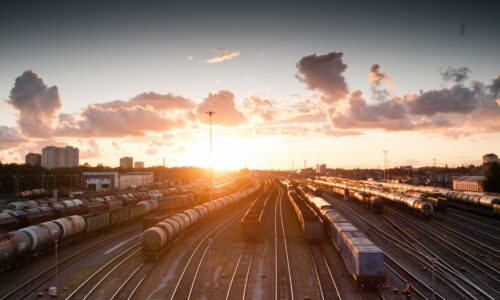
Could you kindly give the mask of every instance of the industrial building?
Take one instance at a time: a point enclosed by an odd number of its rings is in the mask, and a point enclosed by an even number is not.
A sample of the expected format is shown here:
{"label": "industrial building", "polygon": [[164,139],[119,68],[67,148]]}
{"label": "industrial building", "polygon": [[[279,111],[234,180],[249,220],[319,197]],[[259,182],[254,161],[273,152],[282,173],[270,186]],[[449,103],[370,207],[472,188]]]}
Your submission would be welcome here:
{"label": "industrial building", "polygon": [[483,191],[482,186],[482,182],[483,176],[463,176],[453,180],[453,189],[456,190],[470,191],[481,192]]}
{"label": "industrial building", "polygon": [[131,157],[124,157],[120,158],[120,167],[124,169],[128,169],[133,168],[133,158]]}
{"label": "industrial building", "polygon": [[97,191],[108,190],[122,190],[131,188],[142,187],[147,186],[153,183],[153,172],[130,172],[126,173],[112,172],[84,172],[83,177],[84,189],[87,190]]}
{"label": "industrial building", "polygon": [[25,155],[25,164],[35,166],[41,166],[42,159],[42,155],[37,153],[29,153]]}
{"label": "industrial building", "polygon": [[138,161],[136,162],[134,162],[134,168],[143,168],[145,167],[144,162]]}
{"label": "industrial building", "polygon": [[42,149],[42,155],[41,162],[42,166],[48,169],[66,167],[77,167],[79,164],[79,148],[69,146],[63,147],[48,146]]}

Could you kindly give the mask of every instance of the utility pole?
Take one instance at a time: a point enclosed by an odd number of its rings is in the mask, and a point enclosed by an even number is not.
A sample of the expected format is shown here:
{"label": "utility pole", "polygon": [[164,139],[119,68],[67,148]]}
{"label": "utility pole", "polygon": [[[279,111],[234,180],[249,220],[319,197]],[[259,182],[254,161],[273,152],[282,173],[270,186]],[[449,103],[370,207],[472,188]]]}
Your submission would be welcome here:
{"label": "utility pole", "polygon": [[384,177],[385,181],[387,179],[388,163],[387,158],[388,152],[387,150],[383,150],[384,158],[384,168],[385,172],[384,173]]}
{"label": "utility pole", "polygon": [[210,133],[210,201],[214,200],[213,199],[213,174],[212,155],[212,116],[216,113],[213,111],[207,111],[209,112],[205,112],[209,115]]}
{"label": "utility pole", "polygon": [[437,159],[433,158],[433,163],[435,169],[436,167],[436,160]]}

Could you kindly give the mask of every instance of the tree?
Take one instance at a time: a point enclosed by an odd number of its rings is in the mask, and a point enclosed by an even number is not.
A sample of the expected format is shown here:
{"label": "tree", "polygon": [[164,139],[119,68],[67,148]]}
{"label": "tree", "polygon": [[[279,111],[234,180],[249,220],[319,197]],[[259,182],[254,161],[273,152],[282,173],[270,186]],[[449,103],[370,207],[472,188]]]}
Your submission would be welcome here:
{"label": "tree", "polygon": [[496,192],[500,193],[500,164],[496,162],[493,162],[489,167],[486,172],[482,183],[483,187],[484,192]]}

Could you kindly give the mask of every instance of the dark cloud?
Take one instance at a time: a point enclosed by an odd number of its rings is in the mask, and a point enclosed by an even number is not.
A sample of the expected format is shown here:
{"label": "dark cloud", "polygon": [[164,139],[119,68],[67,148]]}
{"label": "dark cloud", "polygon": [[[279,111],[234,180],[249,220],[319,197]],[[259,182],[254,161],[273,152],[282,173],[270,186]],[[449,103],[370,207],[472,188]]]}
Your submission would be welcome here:
{"label": "dark cloud", "polygon": [[456,137],[467,134],[467,131],[484,132],[491,132],[500,127],[500,102],[497,98],[500,87],[500,78],[495,78],[489,86],[477,81],[466,87],[461,84],[456,84],[450,88],[444,88],[439,90],[423,91],[417,95],[408,94],[403,97],[392,97],[373,103],[367,103],[360,91],[352,92],[347,109],[343,111],[333,111],[328,114],[332,123],[336,128],[345,129],[352,128],[381,129],[393,131],[406,130],[439,131],[445,135]]}
{"label": "dark cloud", "polygon": [[499,97],[500,91],[500,74],[499,74],[496,79],[492,80],[492,82],[490,86],[489,85],[489,90],[493,98],[493,99],[497,99]]}
{"label": "dark cloud", "polygon": [[105,108],[120,108],[125,107],[140,106],[145,107],[150,106],[158,110],[191,110],[196,106],[193,100],[169,93],[167,94],[161,94],[153,92],[146,92],[148,93],[143,93],[136,96],[127,101],[118,100],[110,102],[100,103],[95,105]]}
{"label": "dark cloud", "polygon": [[35,137],[49,137],[52,129],[52,124],[56,117],[57,112],[61,106],[58,90],[57,86],[48,87],[37,74],[30,70],[24,72],[22,75],[16,78],[14,86],[11,90],[8,102],[19,112],[19,116],[18,123],[23,133],[28,136]]}
{"label": "dark cloud", "polygon": [[463,82],[469,78],[470,72],[469,68],[465,67],[458,68],[454,68],[450,66],[447,67],[442,69],[441,70],[440,72],[443,79],[443,80],[448,81],[455,81],[453,82],[459,83]]}
{"label": "dark cloud", "polygon": [[434,115],[438,113],[469,113],[479,109],[481,104],[479,91],[458,85],[452,87],[439,90],[433,90],[421,93],[414,99],[408,103],[408,106],[411,114],[420,115]]}
{"label": "dark cloud", "polygon": [[144,135],[148,132],[157,132],[184,127],[185,121],[178,119],[171,119],[163,117],[159,112],[150,108],[144,108],[139,106],[127,107],[121,107],[113,109],[100,107],[95,105],[90,105],[80,113],[81,120],[76,121],[76,126],[63,125],[56,130],[55,134],[59,136],[99,137],[139,136]]}
{"label": "dark cloud", "polygon": [[237,109],[234,99],[234,95],[229,91],[223,90],[216,93],[211,93],[204,99],[202,103],[198,104],[196,111],[199,120],[207,125],[209,122],[209,117],[205,112],[211,111],[215,111],[215,114],[212,118],[212,124],[227,126],[231,126],[238,125],[245,123],[246,119],[242,112]]}
{"label": "dark cloud", "polygon": [[349,102],[349,107],[347,111],[343,113],[339,113],[331,117],[332,122],[336,128],[340,128],[344,129],[351,128],[376,128],[388,130],[408,130],[413,128],[414,126],[407,118],[407,112],[403,100],[399,98],[394,98],[389,101],[369,105],[363,97],[362,92],[358,90],[352,93]]}
{"label": "dark cloud", "polygon": [[315,54],[304,57],[297,63],[298,72],[296,76],[300,81],[305,83],[310,90],[317,90],[323,93],[322,100],[323,101],[330,104],[338,101],[345,97],[348,93],[348,89],[346,81],[342,74],[347,69],[347,65],[343,63],[343,52],[332,52],[325,55],[321,55]]}

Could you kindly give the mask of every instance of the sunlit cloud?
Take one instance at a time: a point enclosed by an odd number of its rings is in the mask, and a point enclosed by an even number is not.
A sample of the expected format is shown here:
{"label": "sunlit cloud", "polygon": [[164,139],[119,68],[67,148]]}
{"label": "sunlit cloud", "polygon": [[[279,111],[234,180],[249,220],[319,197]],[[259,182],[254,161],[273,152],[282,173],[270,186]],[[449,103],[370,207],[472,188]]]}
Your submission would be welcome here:
{"label": "sunlit cloud", "polygon": [[55,130],[54,134],[58,136],[79,137],[94,137],[98,136],[103,137],[136,136],[144,135],[150,131],[160,131],[171,130],[177,128],[181,128],[185,125],[185,120],[181,118],[175,119],[166,118],[157,111],[149,107],[145,108],[140,106],[109,108],[105,108],[98,105],[90,105],[81,112],[75,126],[65,124],[59,127]]}
{"label": "sunlit cloud", "polygon": [[5,126],[0,126],[0,149],[4,146],[11,146],[27,141],[21,134],[17,129],[11,127]]}
{"label": "sunlit cloud", "polygon": [[221,62],[232,59],[241,55],[239,51],[234,51],[228,50],[221,48],[212,49],[212,51],[218,53],[213,57],[205,61],[208,63],[216,63]]}
{"label": "sunlit cloud", "polygon": [[246,122],[246,118],[242,112],[238,110],[236,106],[234,94],[229,91],[223,90],[216,93],[211,93],[196,107],[196,114],[201,122],[207,124],[209,123],[209,118],[207,114],[208,111],[215,111],[215,114],[212,118],[212,124],[227,126],[233,126],[242,124]]}

